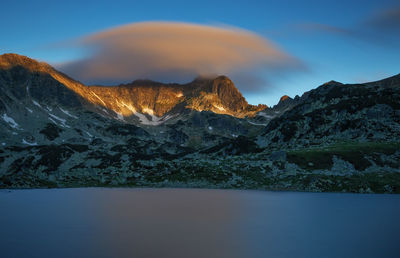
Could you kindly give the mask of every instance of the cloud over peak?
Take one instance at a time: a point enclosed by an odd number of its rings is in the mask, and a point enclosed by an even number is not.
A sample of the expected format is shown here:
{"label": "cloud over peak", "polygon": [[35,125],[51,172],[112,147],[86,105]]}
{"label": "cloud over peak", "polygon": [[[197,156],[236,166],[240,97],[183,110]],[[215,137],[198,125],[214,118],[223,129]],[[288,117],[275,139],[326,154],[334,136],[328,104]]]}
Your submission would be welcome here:
{"label": "cloud over peak", "polygon": [[300,66],[300,62],[278,48],[268,40],[252,32],[236,28],[208,26],[187,23],[165,22],[143,22],[125,25],[102,31],[76,40],[77,46],[89,49],[91,54],[85,58],[62,65],[60,69],[73,77],[88,83],[112,83],[130,81],[137,78],[147,78],[155,80],[184,82],[199,75],[220,74],[232,75],[238,72],[252,73],[252,71],[263,69],[279,71]]}

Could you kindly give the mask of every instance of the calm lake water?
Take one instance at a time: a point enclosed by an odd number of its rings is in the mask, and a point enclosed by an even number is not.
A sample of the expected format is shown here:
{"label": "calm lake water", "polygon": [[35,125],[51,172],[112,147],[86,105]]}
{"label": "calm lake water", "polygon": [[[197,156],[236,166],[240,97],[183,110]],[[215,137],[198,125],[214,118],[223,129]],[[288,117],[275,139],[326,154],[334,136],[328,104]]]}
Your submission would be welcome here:
{"label": "calm lake water", "polygon": [[0,190],[0,254],[1,258],[14,257],[153,257],[180,258],[215,257],[220,258],[251,257],[305,257],[309,258],[336,257],[400,257],[400,195],[380,195],[246,191],[189,189],[128,189],[83,188],[77,189],[21,190]]}

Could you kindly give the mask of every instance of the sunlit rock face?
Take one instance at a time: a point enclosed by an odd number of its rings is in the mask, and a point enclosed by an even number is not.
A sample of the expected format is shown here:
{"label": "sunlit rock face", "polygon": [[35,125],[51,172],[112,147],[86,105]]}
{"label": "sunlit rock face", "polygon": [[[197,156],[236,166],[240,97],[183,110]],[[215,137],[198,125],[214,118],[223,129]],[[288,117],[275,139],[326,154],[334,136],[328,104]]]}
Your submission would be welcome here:
{"label": "sunlit rock face", "polygon": [[57,81],[80,96],[91,109],[104,115],[110,116],[120,120],[128,120],[131,118],[135,119],[142,123],[152,125],[157,125],[180,113],[185,109],[189,109],[199,111],[210,111],[219,114],[225,114],[241,118],[246,116],[251,117],[267,107],[264,105],[254,106],[249,104],[235,86],[233,82],[226,76],[221,76],[211,79],[197,79],[192,82],[183,85],[179,84],[164,84],[147,80],[138,80],[128,84],[116,86],[86,86],[57,71],[47,64],[36,61],[26,57],[14,54],[5,54],[0,57],[0,68],[10,70],[18,67],[23,68],[28,72],[51,76]]}
{"label": "sunlit rock face", "polygon": [[0,59],[0,87],[1,91],[0,106],[11,106],[17,102],[23,102],[29,99],[49,105],[55,104],[59,104],[64,106],[77,107],[81,106],[82,99],[74,92],[79,91],[80,84],[66,77],[64,77],[64,81],[69,81],[70,88],[65,87],[63,83],[51,76],[56,73],[51,67],[44,63],[39,63],[27,58],[15,55],[3,55]]}
{"label": "sunlit rock face", "polygon": [[[87,95],[88,89],[81,83],[72,79],[66,75],[56,70],[46,63],[37,61],[24,56],[19,55],[15,54],[4,54],[0,56],[0,68],[5,79],[10,79],[14,72],[14,77],[11,79],[23,82],[29,80],[31,76],[50,76],[54,78],[60,85],[58,86],[64,86],[81,96]],[[49,88],[42,84],[42,91],[46,94],[45,90]],[[22,74],[26,75],[21,77]]]}
{"label": "sunlit rock face", "polygon": [[154,121],[163,117],[176,115],[184,109],[189,109],[199,111],[211,111],[218,114],[225,114],[237,117],[253,116],[259,111],[267,107],[262,105],[258,106],[249,105],[230,79],[224,76],[220,76],[214,79],[197,79],[190,83],[182,85],[178,84],[164,84],[156,82],[140,80],[125,85],[105,87],[101,86],[90,86],[90,95],[84,97],[92,103],[105,107],[117,113],[122,117],[137,116],[144,114],[150,117]]}

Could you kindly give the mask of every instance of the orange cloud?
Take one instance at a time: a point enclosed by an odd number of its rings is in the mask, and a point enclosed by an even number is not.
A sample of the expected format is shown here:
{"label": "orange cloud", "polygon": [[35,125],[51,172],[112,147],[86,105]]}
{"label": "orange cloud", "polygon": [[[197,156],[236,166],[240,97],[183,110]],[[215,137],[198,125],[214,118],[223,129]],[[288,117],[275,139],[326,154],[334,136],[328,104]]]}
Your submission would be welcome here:
{"label": "orange cloud", "polygon": [[61,70],[80,80],[91,83],[130,81],[139,78],[146,78],[165,81],[182,81],[189,80],[198,75],[221,74],[229,75],[239,71],[250,71],[254,68],[283,69],[299,66],[299,61],[280,50],[266,39],[252,32],[232,27],[217,27],[184,23],[162,22],[144,22],[130,24],[103,31],[78,40],[78,45],[90,49],[92,54],[81,60],[74,61],[60,67]]}

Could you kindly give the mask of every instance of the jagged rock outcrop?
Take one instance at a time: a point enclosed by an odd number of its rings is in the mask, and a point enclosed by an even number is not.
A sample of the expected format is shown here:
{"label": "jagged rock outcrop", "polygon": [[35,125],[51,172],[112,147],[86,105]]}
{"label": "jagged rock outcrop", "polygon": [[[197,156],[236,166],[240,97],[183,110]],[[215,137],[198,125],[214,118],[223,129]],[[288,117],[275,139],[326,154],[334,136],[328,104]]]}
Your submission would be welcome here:
{"label": "jagged rock outcrop", "polygon": [[294,99],[286,95],[285,95],[281,97],[280,100],[277,105],[274,106],[273,109],[282,113],[288,110],[296,105],[300,102],[300,97],[298,96],[297,95]]}

